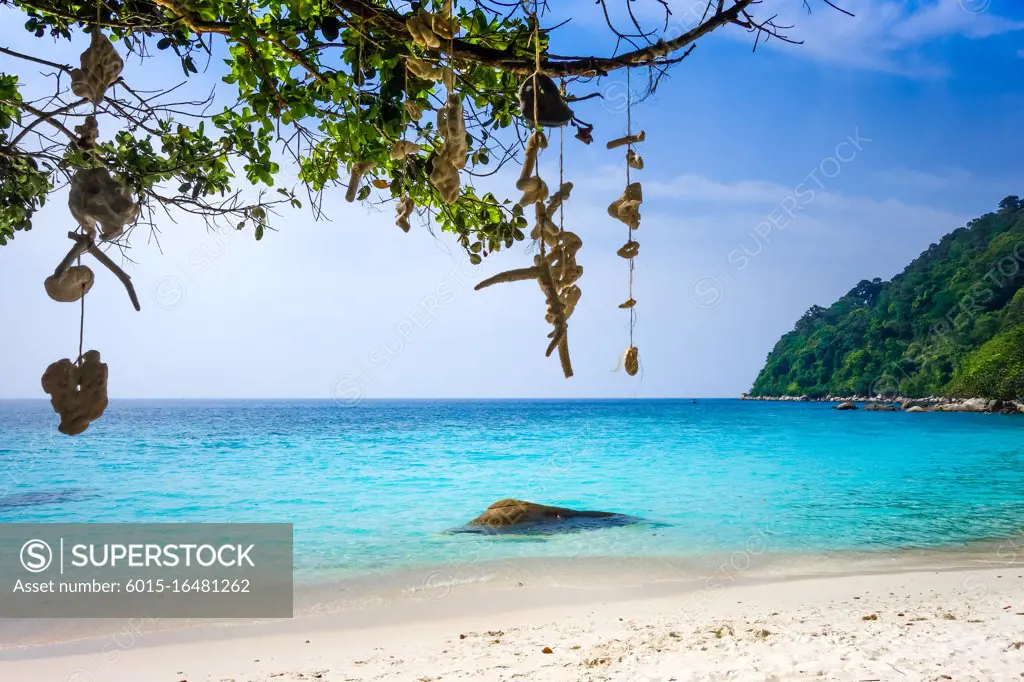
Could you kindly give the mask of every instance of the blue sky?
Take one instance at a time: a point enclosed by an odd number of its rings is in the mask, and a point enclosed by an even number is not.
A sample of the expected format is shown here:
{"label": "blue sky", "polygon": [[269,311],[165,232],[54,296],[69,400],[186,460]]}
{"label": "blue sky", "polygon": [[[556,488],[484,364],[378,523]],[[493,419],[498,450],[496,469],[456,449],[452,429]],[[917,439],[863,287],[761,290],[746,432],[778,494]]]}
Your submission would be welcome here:
{"label": "blue sky", "polygon": [[[143,312],[132,311],[119,284],[102,272],[87,299],[86,346],[100,350],[109,365],[112,397],[309,397],[348,403],[363,397],[607,397],[734,396],[749,388],[771,346],[811,304],[828,305],[863,278],[890,277],[945,233],[994,208],[1006,194],[1024,194],[1024,7],[1010,0],[845,0],[853,19],[812,0],[813,14],[806,15],[799,0],[766,0],[760,8],[796,25],[788,34],[804,45],[770,43],[751,54],[752,36],[733,26],[708,37],[632,115],[636,125],[646,130],[643,215],[635,287],[642,375],[632,378],[614,370],[628,340],[627,316],[616,305],[626,298],[626,264],[614,254],[626,236],[604,211],[625,185],[621,154],[604,150],[603,142],[625,131],[623,75],[577,88],[576,95],[599,90],[606,96],[574,105],[579,116],[594,123],[597,143],[588,147],[566,137],[566,175],[577,187],[566,207],[566,227],[582,235],[583,297],[569,327],[576,377],[564,381],[555,359],[543,357],[547,331],[542,294],[527,283],[472,292],[472,284],[497,271],[523,265],[531,257],[524,244],[472,267],[451,238],[416,227],[405,235],[392,224],[392,214],[345,203],[339,190],[324,201],[332,221],[317,224],[303,211],[287,212],[259,244],[247,233],[217,234],[190,220],[162,224],[159,245],[137,230],[128,267],[142,298]],[[35,222],[37,228],[0,249],[0,329],[9,330],[0,369],[0,397],[43,397],[38,378],[48,363],[76,352],[78,307],[51,302],[41,284],[68,247],[64,233],[72,227],[63,196],[56,196]],[[553,51],[568,54],[606,44],[591,1],[563,4],[577,26],[554,39]],[[175,72],[129,64],[127,79],[174,82]],[[514,196],[514,168],[487,188]],[[39,45],[27,34],[14,33],[0,41],[14,48]],[[542,176],[558,177],[553,145],[542,158]],[[39,75],[3,61],[31,86],[42,86]],[[59,44],[50,56],[71,63],[78,51]],[[692,0],[671,2],[677,21],[685,21]],[[638,11],[655,12],[656,0],[637,0]],[[215,66],[195,87],[217,83]]]}

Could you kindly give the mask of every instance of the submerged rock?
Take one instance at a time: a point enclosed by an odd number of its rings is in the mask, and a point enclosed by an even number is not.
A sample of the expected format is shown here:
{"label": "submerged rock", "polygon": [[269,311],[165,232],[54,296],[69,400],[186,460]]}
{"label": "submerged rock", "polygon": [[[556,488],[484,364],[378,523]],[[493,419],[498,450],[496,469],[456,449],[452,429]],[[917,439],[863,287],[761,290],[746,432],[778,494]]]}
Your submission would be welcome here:
{"label": "submerged rock", "polygon": [[0,511],[25,507],[55,504],[62,504],[89,499],[97,495],[86,490],[74,489],[64,489],[62,490],[48,490],[0,495]]}
{"label": "submerged rock", "polygon": [[864,409],[868,411],[896,411],[900,408],[891,405],[878,403],[872,403],[865,406]]}
{"label": "submerged rock", "polygon": [[840,410],[855,410],[859,408],[853,403],[848,401],[839,404],[833,409]]}
{"label": "submerged rock", "polygon": [[641,522],[639,518],[611,512],[582,510],[544,505],[516,499],[506,498],[492,504],[484,512],[456,531],[467,532],[567,532],[613,526],[621,526]]}

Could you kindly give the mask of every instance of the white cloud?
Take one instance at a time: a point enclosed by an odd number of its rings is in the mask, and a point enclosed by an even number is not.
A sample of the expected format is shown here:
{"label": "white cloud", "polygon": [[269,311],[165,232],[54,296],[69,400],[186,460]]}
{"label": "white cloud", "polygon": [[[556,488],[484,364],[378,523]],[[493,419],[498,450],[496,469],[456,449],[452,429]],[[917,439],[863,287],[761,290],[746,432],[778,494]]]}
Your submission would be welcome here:
{"label": "white cloud", "polygon": [[[948,65],[926,56],[921,49],[929,43],[957,37],[970,40],[979,40],[1024,29],[1024,22],[997,14],[989,0],[832,0],[837,6],[855,15],[850,16],[827,6],[823,0],[809,0],[812,12],[808,13],[804,0],[773,0],[751,9],[755,19],[766,20],[775,14],[777,26],[793,26],[779,32],[804,43],[795,45],[774,39],[768,41],[766,46],[810,59],[864,69],[889,72],[918,77],[939,77],[948,73]],[[554,12],[546,18],[553,24],[571,18],[568,29],[556,38],[555,52],[559,52],[558,41],[574,30],[587,33],[588,44],[596,51],[615,47],[607,20],[624,32],[633,32],[633,16],[647,31],[654,31],[659,37],[672,38],[693,27],[705,16],[707,0],[667,0],[672,13],[665,27],[665,6],[661,0],[626,1],[614,0],[606,4],[607,15],[590,0],[566,0],[562,3],[553,3]],[[725,26],[713,34],[750,44],[754,39],[752,34],[735,26]]]}
{"label": "white cloud", "polygon": [[685,174],[668,181],[648,181],[644,183],[645,196],[653,198],[667,198],[714,203],[767,203],[777,202],[792,193],[792,188],[787,188],[777,183],[761,180],[744,180],[733,182],[724,182],[696,174]]}
{"label": "white cloud", "polygon": [[[939,0],[935,4],[922,7],[919,11],[907,15],[904,19],[893,26],[893,35],[910,43],[919,43],[929,39],[957,35],[972,39],[981,39],[1005,33],[1024,29],[1024,22],[998,16],[985,5],[986,0]],[[974,4],[978,6],[978,11],[970,11]]]}
{"label": "white cloud", "polygon": [[918,51],[925,43],[955,37],[977,40],[1012,32],[1024,30],[1024,22],[997,15],[993,9],[976,13],[965,10],[961,0],[922,0],[916,3],[892,0],[845,0],[835,3],[856,16],[851,17],[830,9],[821,3],[814,3],[815,11],[807,13],[801,0],[785,0],[777,24],[796,26],[787,33],[792,38],[804,41],[802,45],[790,45],[780,41],[771,41],[767,44],[816,60],[860,68],[929,77],[942,76],[947,72],[947,65],[931,61]]}
{"label": "white cloud", "polygon": [[[643,186],[647,218],[668,223],[678,222],[680,215],[686,215],[687,222],[703,216],[713,221],[726,217],[737,224],[747,224],[752,228],[772,215],[777,218],[788,211],[797,232],[822,230],[830,233],[842,222],[854,234],[875,229],[879,226],[914,225],[940,230],[939,235],[952,230],[967,219],[964,215],[933,206],[913,203],[898,197],[918,187],[893,185],[888,197],[846,195],[826,185],[822,188],[812,177],[790,186],[767,180],[752,179],[725,181],[699,174],[685,174],[664,180],[644,180]],[[609,189],[621,187],[622,179],[613,167],[598,169],[580,189],[584,192],[604,197]],[[967,171],[955,169],[943,176],[908,170],[892,170],[893,177],[904,176],[907,183],[948,185],[961,182]]]}

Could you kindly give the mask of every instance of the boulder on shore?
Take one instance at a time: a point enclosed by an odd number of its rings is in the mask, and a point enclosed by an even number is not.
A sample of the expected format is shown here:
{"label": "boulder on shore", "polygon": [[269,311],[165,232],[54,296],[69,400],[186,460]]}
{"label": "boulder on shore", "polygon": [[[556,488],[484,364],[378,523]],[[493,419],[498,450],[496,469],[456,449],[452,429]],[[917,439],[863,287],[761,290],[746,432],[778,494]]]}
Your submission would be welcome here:
{"label": "boulder on shore", "polygon": [[839,404],[833,409],[840,410],[854,410],[858,409],[856,405],[852,402],[847,401]]}
{"label": "boulder on shore", "polygon": [[603,518],[622,517],[622,515],[609,512],[580,510],[544,505],[510,498],[506,498],[492,504],[480,515],[469,522],[469,525],[484,526],[499,528],[513,526],[557,523],[567,519],[580,518]]}
{"label": "boulder on shore", "polygon": [[927,408],[920,405],[913,405],[905,409],[906,412],[927,412],[934,411],[930,408]]}
{"label": "boulder on shore", "polygon": [[939,405],[937,409],[941,411],[956,412],[988,412],[993,410],[996,406],[996,401],[992,401],[982,398],[971,398],[964,401],[948,403],[950,404]]}

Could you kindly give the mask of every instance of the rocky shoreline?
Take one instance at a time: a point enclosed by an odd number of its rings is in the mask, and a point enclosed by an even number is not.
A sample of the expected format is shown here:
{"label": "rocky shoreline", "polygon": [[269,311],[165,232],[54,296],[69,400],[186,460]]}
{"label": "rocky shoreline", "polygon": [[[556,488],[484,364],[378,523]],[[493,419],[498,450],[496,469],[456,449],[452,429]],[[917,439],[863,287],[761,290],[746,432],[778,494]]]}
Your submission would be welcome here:
{"label": "rocky shoreline", "polygon": [[863,409],[870,411],[943,412],[968,412],[1002,414],[1024,414],[1024,399],[1012,400],[994,400],[982,398],[962,399],[932,396],[924,398],[916,398],[877,396],[834,396],[830,395],[818,398],[806,396],[751,396],[745,393],[740,396],[740,400],[837,403],[834,409],[843,410],[857,410],[859,404],[863,404]]}

